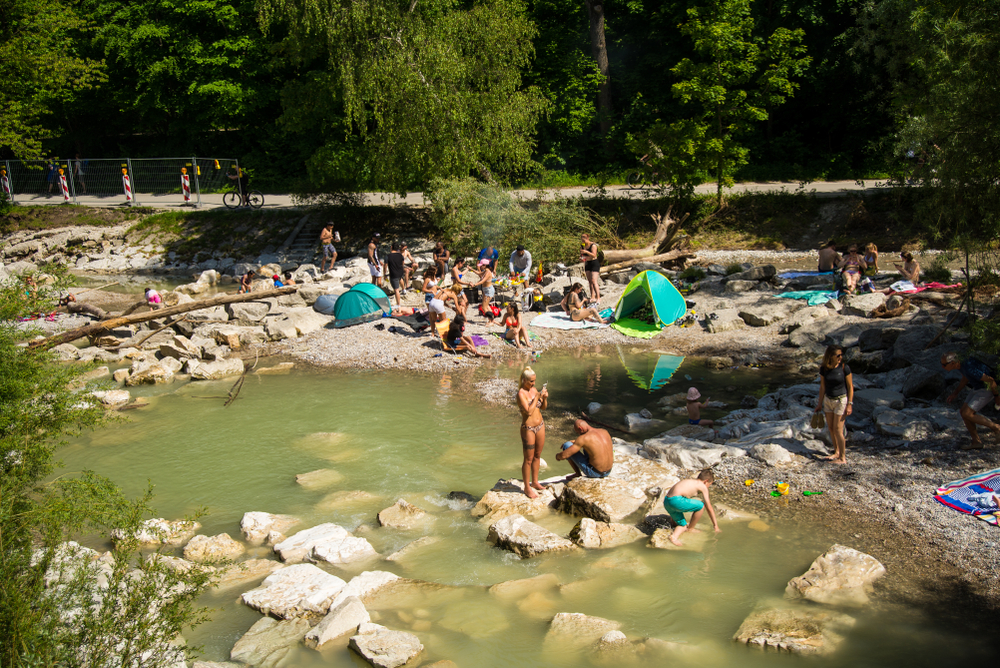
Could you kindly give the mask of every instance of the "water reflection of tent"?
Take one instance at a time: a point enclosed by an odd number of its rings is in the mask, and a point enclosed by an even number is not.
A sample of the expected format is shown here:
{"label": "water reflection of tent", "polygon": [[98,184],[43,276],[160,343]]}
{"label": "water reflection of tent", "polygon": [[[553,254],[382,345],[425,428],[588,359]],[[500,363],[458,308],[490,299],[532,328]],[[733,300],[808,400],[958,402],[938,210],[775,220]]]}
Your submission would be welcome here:
{"label": "water reflection of tent", "polygon": [[628,376],[637,387],[652,392],[662,388],[670,379],[684,361],[684,357],[666,354],[659,354],[654,356],[644,355],[637,361],[630,365],[626,363],[624,357],[619,349],[619,357]]}

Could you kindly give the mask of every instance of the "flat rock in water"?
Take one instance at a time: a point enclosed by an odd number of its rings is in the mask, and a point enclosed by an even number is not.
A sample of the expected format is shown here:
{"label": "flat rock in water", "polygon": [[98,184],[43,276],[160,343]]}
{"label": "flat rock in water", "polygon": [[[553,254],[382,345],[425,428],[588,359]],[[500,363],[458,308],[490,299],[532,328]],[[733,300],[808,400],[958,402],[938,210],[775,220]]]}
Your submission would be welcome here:
{"label": "flat rock in water", "polygon": [[[161,544],[171,546],[180,546],[194,536],[197,530],[201,528],[201,524],[192,520],[184,520],[168,521],[162,518],[155,518],[143,522],[140,529],[135,535],[140,544],[148,546]],[[121,530],[112,531],[112,538],[120,540],[121,536]]]}
{"label": "flat rock in water", "polygon": [[459,587],[413,579],[397,577],[393,580],[382,585],[360,596],[366,608],[370,611],[397,610],[401,608],[424,606],[434,603],[439,603],[464,598],[466,590]]}
{"label": "flat rock in water", "polygon": [[805,574],[789,581],[785,594],[787,599],[804,598],[808,600],[829,605],[858,607],[866,605],[869,601],[868,595],[872,592],[874,582],[886,573],[885,567],[874,557],[843,545],[836,544],[815,560]]}
{"label": "flat rock in water", "polygon": [[184,558],[192,561],[201,562],[231,560],[243,554],[247,550],[243,544],[233,539],[226,532],[212,537],[201,535],[194,536],[184,548]]}
{"label": "flat rock in water", "polygon": [[270,532],[275,531],[285,534],[287,530],[301,522],[299,518],[288,515],[274,514],[257,511],[252,511],[244,514],[240,524],[242,535],[252,545],[262,545]]}
{"label": "flat rock in water", "polygon": [[844,639],[842,634],[854,626],[856,620],[842,613],[816,608],[770,608],[764,607],[752,612],[743,622],[734,636],[734,640],[754,647],[800,654],[827,654],[835,651]]}
{"label": "flat rock in water", "polygon": [[626,480],[608,478],[598,479],[579,477],[571,480],[567,485],[560,499],[560,508],[563,512],[591,518],[604,522],[612,522],[625,518],[638,510],[648,499],[644,489]]}
{"label": "flat rock in water", "polygon": [[360,625],[371,621],[370,615],[359,598],[351,595],[338,605],[332,606],[329,613],[305,635],[305,644],[312,648],[318,648],[330,641],[349,633],[355,633]]}
{"label": "flat rock in water", "polygon": [[589,518],[582,518],[570,532],[570,539],[579,546],[589,549],[606,549],[637,541],[646,537],[636,526],[614,523],[598,522]]}
{"label": "flat rock in water", "polygon": [[333,469],[318,469],[310,472],[296,475],[295,482],[299,485],[309,490],[322,489],[339,483],[344,480],[344,475]]}
{"label": "flat rock in water", "polygon": [[505,601],[512,601],[521,599],[533,593],[550,589],[556,589],[559,585],[558,576],[548,573],[533,577],[502,582],[490,587],[489,592],[498,599]]}
{"label": "flat rock in water", "polygon": [[214,588],[223,589],[240,585],[269,576],[276,571],[285,567],[285,564],[269,559],[250,559],[245,561],[230,565],[218,570],[216,579],[214,583]]}
{"label": "flat rock in water", "polygon": [[189,370],[192,380],[216,380],[228,377],[241,375],[244,371],[244,364],[242,360],[238,358],[231,358],[212,362],[198,362],[194,360],[189,361]]}
{"label": "flat rock in water", "polygon": [[738,309],[722,309],[710,313],[707,327],[710,333],[717,333],[745,328],[746,324],[739,316]]}
{"label": "flat rock in water", "polygon": [[488,540],[496,546],[513,552],[524,558],[528,558],[548,552],[575,549],[575,545],[570,541],[551,532],[519,515],[513,515],[499,520],[490,526]]}
{"label": "flat rock in water", "polygon": [[620,630],[621,626],[620,622],[578,613],[557,613],[552,620],[544,641],[544,648],[547,652],[573,648],[582,648],[587,647],[598,641],[606,634],[610,632]]}
{"label": "flat rock in water", "polygon": [[309,622],[301,619],[278,621],[269,617],[264,617],[256,622],[236,643],[231,652],[231,659],[260,668],[275,668],[287,655],[293,646],[298,644],[310,628]]}
{"label": "flat rock in water", "polygon": [[702,552],[709,540],[711,529],[709,524],[704,524],[697,533],[687,531],[681,534],[679,539],[681,545],[675,545],[669,539],[673,528],[659,528],[651,535],[647,544],[649,548],[695,552]]}
{"label": "flat rock in water", "polygon": [[440,537],[434,536],[424,536],[405,545],[395,552],[385,557],[385,561],[404,561],[406,557],[411,555],[422,547],[436,543],[440,541]]}
{"label": "flat rock in water", "polygon": [[91,393],[105,407],[114,409],[123,407],[128,404],[131,399],[130,391],[118,389],[120,390],[95,391]]}
{"label": "flat rock in water", "polygon": [[266,578],[261,586],[242,595],[245,604],[265,614],[269,614],[286,619],[296,617],[326,613],[335,597],[345,586],[345,582],[340,578],[326,572],[311,564],[297,564],[279,570]]}
{"label": "flat rock in water", "polygon": [[400,498],[396,503],[378,513],[377,518],[380,526],[386,526],[404,529],[411,529],[424,523],[428,518],[426,511],[415,506]]}
{"label": "flat rock in water", "polygon": [[543,516],[551,512],[557,502],[557,498],[553,490],[548,487],[537,492],[537,498],[531,499],[523,493],[523,481],[512,479],[501,480],[477,502],[470,512],[473,517],[481,517],[481,522],[489,524],[510,515],[519,515],[533,519]]}
{"label": "flat rock in water", "polygon": [[372,665],[378,668],[396,668],[403,665],[422,652],[423,646],[415,635],[401,631],[395,631],[377,624],[365,623],[358,630],[358,634],[351,637],[349,643],[351,648]]}
{"label": "flat rock in water", "polygon": [[294,362],[283,362],[276,365],[260,368],[253,372],[257,375],[275,375],[288,374],[295,366]]}
{"label": "flat rock in water", "polygon": [[275,545],[274,550],[286,563],[295,563],[303,561],[314,553],[315,548],[322,548],[332,556],[342,549],[350,553],[360,549],[363,554],[366,550],[355,541],[365,539],[347,540],[356,538],[350,532],[338,525],[330,523],[325,523],[299,532]]}
{"label": "flat rock in water", "polygon": [[337,595],[332,602],[331,607],[337,606],[347,598],[353,596],[360,598],[375,594],[382,588],[401,579],[394,574],[386,571],[364,571],[350,580],[347,584]]}

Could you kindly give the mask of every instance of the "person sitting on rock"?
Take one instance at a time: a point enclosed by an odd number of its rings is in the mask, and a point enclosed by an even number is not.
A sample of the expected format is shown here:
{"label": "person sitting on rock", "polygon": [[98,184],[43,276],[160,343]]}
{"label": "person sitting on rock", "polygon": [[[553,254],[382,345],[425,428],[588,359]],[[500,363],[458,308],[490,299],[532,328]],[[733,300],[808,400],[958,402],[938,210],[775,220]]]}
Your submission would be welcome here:
{"label": "person sitting on rock", "polygon": [[147,304],[153,309],[159,309],[162,303],[162,299],[159,293],[151,287],[146,287],[144,293]]}
{"label": "person sitting on rock", "polygon": [[[708,487],[714,483],[714,475],[711,469],[703,469],[695,479],[685,479],[678,482],[665,494],[664,506],[676,526],[669,537],[670,542],[678,546],[682,545],[680,538],[685,531],[700,532],[695,526],[701,518],[704,510],[707,509],[716,533],[721,532],[714,509],[711,504]],[[684,515],[688,512],[693,513],[689,524]],[[699,493],[703,494],[704,502],[694,498]]]}
{"label": "person sitting on rock", "polygon": [[591,478],[605,478],[610,474],[614,461],[613,445],[609,432],[604,429],[591,427],[586,421],[579,419],[574,422],[574,429],[580,436],[574,441],[566,441],[562,446],[562,451],[556,454],[556,459],[560,461],[568,460],[575,473],[569,478],[584,476]]}
{"label": "person sitting on rock", "polygon": [[954,392],[945,399],[948,404],[952,403],[967,384],[972,391],[960,408],[960,415],[971,437],[971,443],[959,446],[963,450],[984,448],[977,430],[977,425],[985,426],[995,434],[1000,434],[1000,426],[977,413],[991,402],[996,406],[1000,402],[997,383],[988,366],[974,357],[970,357],[963,362],[959,361],[956,353],[950,352],[943,355],[940,360],[942,368],[948,371],[959,370],[963,377]]}
{"label": "person sitting on rock", "polygon": [[255,275],[255,271],[250,268],[241,278],[238,294],[248,293],[252,291],[252,286]]}
{"label": "person sitting on rock", "polygon": [[715,421],[700,418],[700,410],[708,407],[709,398],[702,402],[697,401],[701,396],[699,391],[694,386],[688,389],[687,398],[687,408],[689,419],[689,424],[707,427],[712,427]]}

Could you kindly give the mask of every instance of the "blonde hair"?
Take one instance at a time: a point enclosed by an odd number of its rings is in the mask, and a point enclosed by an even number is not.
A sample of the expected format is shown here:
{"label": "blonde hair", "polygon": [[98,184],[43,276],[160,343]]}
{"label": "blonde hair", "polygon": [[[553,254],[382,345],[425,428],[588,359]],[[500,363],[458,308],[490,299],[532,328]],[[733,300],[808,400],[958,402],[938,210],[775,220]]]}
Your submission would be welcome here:
{"label": "blonde hair", "polygon": [[871,252],[878,252],[877,246],[873,243],[868,243],[866,247],[866,251]]}
{"label": "blonde hair", "polygon": [[520,385],[524,385],[526,379],[535,377],[536,375],[535,371],[528,365],[521,373],[520,378]]}

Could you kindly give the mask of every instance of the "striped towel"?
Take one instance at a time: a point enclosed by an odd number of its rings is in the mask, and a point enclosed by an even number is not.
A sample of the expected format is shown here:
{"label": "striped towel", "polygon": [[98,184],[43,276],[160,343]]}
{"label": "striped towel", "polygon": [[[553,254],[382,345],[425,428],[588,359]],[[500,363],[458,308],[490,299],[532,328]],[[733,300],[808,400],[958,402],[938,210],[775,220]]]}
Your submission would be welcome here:
{"label": "striped towel", "polygon": [[995,469],[968,477],[964,479],[951,482],[937,488],[934,498],[941,503],[960,512],[972,515],[995,526],[1000,524],[1000,506],[997,501],[1000,496],[1000,469]]}

